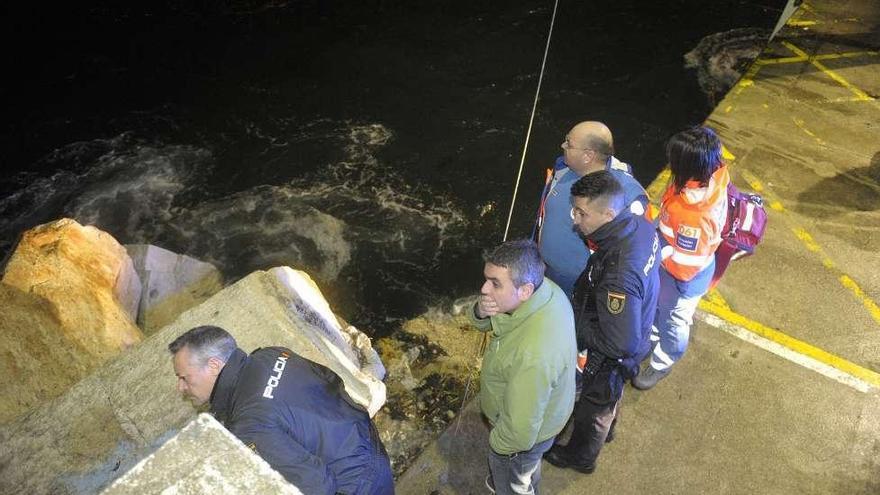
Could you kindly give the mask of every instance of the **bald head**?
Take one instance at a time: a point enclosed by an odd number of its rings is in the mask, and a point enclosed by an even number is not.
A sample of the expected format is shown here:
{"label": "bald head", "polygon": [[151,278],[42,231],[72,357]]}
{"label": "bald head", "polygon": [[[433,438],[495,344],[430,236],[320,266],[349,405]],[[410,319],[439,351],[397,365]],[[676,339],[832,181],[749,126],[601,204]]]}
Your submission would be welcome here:
{"label": "bald head", "polygon": [[566,166],[582,176],[593,171],[604,170],[607,159],[614,153],[613,146],[613,138],[610,130],[605,124],[595,121],[585,121],[577,124],[570,130],[563,145]]}

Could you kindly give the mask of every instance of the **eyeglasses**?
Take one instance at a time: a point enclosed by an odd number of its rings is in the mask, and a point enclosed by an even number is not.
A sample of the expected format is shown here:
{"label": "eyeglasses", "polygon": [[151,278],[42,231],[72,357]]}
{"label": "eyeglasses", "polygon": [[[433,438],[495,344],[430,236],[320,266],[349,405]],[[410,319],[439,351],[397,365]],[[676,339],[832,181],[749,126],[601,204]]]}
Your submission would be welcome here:
{"label": "eyeglasses", "polygon": [[571,145],[568,137],[566,135],[561,145],[561,147],[565,150],[588,151],[595,151],[595,150],[588,148],[578,148]]}

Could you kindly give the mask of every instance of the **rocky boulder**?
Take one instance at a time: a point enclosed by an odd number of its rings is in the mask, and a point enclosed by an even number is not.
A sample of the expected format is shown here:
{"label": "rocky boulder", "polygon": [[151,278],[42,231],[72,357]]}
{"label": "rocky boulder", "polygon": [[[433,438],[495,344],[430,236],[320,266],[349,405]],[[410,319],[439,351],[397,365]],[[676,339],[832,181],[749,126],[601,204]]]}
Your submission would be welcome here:
{"label": "rocky boulder", "polygon": [[134,323],[140,298],[140,280],[126,251],[112,236],[92,226],[83,226],[71,219],[63,219],[30,229],[24,233],[5,269],[2,282],[47,300],[60,322],[67,338],[83,352],[101,358],[111,357],[141,341],[143,336]]}
{"label": "rocky boulder", "polygon": [[21,418],[0,427],[0,494],[62,494],[94,493],[99,491],[153,450],[157,442],[175,432],[196,415],[193,406],[178,395],[167,344],[192,327],[209,324],[223,327],[235,336],[241,348],[248,352],[263,346],[282,345],[333,370],[341,377],[350,397],[373,415],[385,401],[384,369],[368,338],[356,329],[339,322],[308,275],[288,268],[278,268],[268,271],[255,272],[211,297],[208,301],[187,311],[135,348],[101,367],[54,401]]}
{"label": "rocky boulder", "polygon": [[138,326],[149,335],[172,321],[184,311],[201,303],[223,288],[222,275],[213,265],[151,245],[143,244],[125,246],[141,281],[141,297],[137,317]]}
{"label": "rocky boulder", "polygon": [[93,227],[84,227],[68,218],[37,227],[24,233],[6,267],[0,286],[0,369],[5,373],[0,389],[0,423],[6,422],[41,402],[56,397],[92,369],[142,340],[142,334],[134,323],[140,292],[140,281],[124,248],[109,235]]}
{"label": "rocky boulder", "polygon": [[483,334],[473,329],[464,311],[473,307],[474,298],[466,298],[456,303],[451,310],[434,309],[417,318],[407,321],[399,331],[377,342],[377,347],[388,368],[388,399],[386,405],[375,417],[374,421],[389,454],[395,476],[403,473],[423,450],[452,422],[456,421],[465,401],[475,396],[479,389],[478,375]]}

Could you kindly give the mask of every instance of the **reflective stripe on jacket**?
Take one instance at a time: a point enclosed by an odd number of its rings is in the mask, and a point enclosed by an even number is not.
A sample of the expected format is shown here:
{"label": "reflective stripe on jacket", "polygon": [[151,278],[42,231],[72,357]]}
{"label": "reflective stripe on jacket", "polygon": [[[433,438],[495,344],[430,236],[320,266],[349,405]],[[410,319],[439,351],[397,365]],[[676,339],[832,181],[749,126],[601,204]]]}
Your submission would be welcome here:
{"label": "reflective stripe on jacket", "polygon": [[722,165],[713,174],[707,186],[703,187],[696,181],[689,181],[681,191],[676,192],[674,184],[670,184],[663,196],[658,226],[663,238],[662,260],[663,268],[678,280],[689,281],[713,261],[715,252],[721,241],[721,233],[727,214],[727,186],[730,180],[726,165]]}

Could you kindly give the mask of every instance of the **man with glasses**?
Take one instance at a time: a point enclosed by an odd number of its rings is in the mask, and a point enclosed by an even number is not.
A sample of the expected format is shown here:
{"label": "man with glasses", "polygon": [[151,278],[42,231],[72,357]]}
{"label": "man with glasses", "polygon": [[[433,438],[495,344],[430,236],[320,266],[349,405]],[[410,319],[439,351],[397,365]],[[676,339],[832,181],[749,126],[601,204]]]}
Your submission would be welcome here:
{"label": "man with glasses", "polygon": [[563,155],[557,158],[554,168],[547,171],[547,181],[542,197],[535,229],[540,252],[547,266],[546,276],[558,284],[570,298],[576,280],[586,266],[590,253],[583,241],[572,227],[570,190],[573,183],[587,174],[604,170],[610,171],[623,187],[625,204],[634,215],[644,215],[648,206],[648,198],[644,188],[632,177],[630,166],[614,157],[613,138],[610,130],[602,122],[587,121],[576,124],[566,135],[562,143]]}

